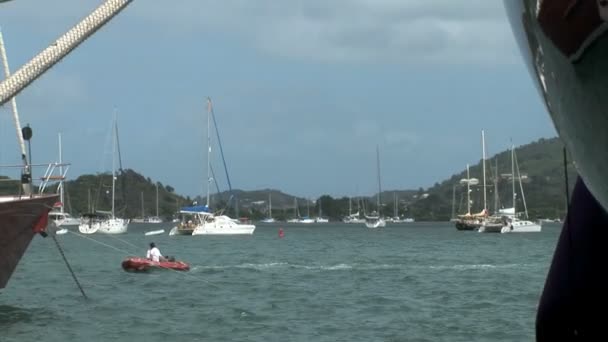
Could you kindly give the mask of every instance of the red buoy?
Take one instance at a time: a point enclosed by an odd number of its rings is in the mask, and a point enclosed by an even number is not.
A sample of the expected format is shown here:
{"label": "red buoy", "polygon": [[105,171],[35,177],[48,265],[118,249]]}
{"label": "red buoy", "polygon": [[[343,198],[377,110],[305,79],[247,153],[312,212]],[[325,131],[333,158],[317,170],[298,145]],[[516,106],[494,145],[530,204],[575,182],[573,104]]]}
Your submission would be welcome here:
{"label": "red buoy", "polygon": [[284,232],[282,228],[279,228],[279,238],[283,238],[284,236]]}

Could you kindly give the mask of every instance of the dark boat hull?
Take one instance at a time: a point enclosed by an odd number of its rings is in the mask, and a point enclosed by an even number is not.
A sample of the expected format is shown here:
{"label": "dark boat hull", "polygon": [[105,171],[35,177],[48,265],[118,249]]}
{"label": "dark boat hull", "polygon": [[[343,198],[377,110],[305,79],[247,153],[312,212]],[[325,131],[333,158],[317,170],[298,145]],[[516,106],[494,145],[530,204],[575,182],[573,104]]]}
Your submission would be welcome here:
{"label": "dark boat hull", "polygon": [[45,230],[48,219],[48,213],[52,208],[58,199],[58,195],[44,195],[31,198],[16,199],[0,201],[0,289],[5,287],[21,258],[24,254],[32,239],[36,233]]}

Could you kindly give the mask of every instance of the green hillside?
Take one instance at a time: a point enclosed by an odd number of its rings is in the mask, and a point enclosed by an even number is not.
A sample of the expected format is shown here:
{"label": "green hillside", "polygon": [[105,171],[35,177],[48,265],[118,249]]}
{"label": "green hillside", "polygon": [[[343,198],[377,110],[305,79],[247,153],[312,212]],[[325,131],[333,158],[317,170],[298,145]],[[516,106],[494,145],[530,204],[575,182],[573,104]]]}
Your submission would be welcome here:
{"label": "green hillside", "polygon": [[[151,216],[156,214],[156,188],[158,184],[159,202],[159,216],[166,218],[172,217],[179,207],[190,203],[191,199],[175,194],[172,186],[156,183],[131,169],[127,169],[117,175],[116,184],[116,210],[118,215],[129,218],[141,217],[142,204],[141,200],[143,192],[144,215]],[[111,185],[112,179],[110,173],[103,173],[94,175],[83,175],[74,180],[66,182],[66,208],[76,215],[94,210],[102,210],[106,211],[111,209]]]}
{"label": "green hillside", "polygon": [[[531,218],[562,218],[565,213],[565,197],[563,163],[563,146],[558,138],[544,139],[516,148],[516,153],[523,184],[525,198]],[[347,197],[335,198],[325,194],[317,199],[307,199],[271,189],[249,191],[235,190],[231,193],[225,192],[211,195],[211,207],[215,210],[228,207],[227,212],[231,217],[244,216],[257,220],[268,217],[268,196],[272,195],[272,215],[281,221],[295,217],[294,197],[297,201],[299,215],[316,217],[321,205],[322,215],[336,221],[349,214],[349,201]],[[456,213],[466,213],[466,186],[460,186],[460,180],[466,177],[466,169],[427,189],[409,190],[390,190],[381,192],[381,211],[386,216],[394,216],[396,198],[399,216],[412,217],[419,221],[443,221],[451,219],[453,208]],[[116,210],[118,215],[129,218],[141,217],[141,198],[143,193],[145,216],[156,215],[156,189],[158,184],[159,200],[159,216],[166,219],[171,218],[180,206],[190,205],[195,201],[203,205],[207,199],[196,198],[192,199],[176,194],[171,186],[155,182],[132,170],[128,169],[119,173],[116,182]],[[110,174],[83,175],[66,183],[66,208],[76,215],[94,210],[111,210],[111,178]],[[504,151],[487,160],[487,196],[489,210],[493,211],[495,205],[494,188],[495,182],[498,189],[497,208],[512,206],[511,151]],[[482,167],[480,162],[469,167],[471,178],[479,178],[479,185],[471,188],[472,212],[479,212],[483,207],[481,179]],[[370,212],[377,209],[375,196],[352,198],[352,211]],[[0,175],[0,195],[19,192],[18,182]],[[573,186],[576,175],[574,167],[569,163],[570,186]],[[523,210],[523,199],[518,194],[517,203],[518,210]],[[238,214],[236,210],[234,198],[238,199]]]}
{"label": "green hillside", "polygon": [[[525,198],[529,213],[531,218],[550,218],[563,217],[565,213],[565,181],[563,163],[563,145],[557,137],[550,139],[541,139],[535,142],[516,148],[516,154],[522,179]],[[457,213],[466,213],[466,186],[460,186],[459,181],[466,177],[466,170],[458,173],[426,190],[428,197],[417,201],[413,204],[411,209],[415,217],[420,220],[446,220],[450,218],[452,213],[452,202],[453,190],[457,191],[455,208]],[[488,206],[491,212],[494,208],[494,182],[497,165],[498,171],[498,207],[512,207],[511,156],[510,151],[504,151],[494,156],[487,161],[486,165],[488,177]],[[478,178],[480,185],[472,188],[471,197],[473,204],[472,211],[477,212],[483,208],[482,185],[482,169],[481,162],[470,167],[471,178]],[[576,171],[570,161],[568,168],[569,184],[573,186],[576,175]],[[523,210],[523,204],[522,197],[518,195],[517,202],[518,210]],[[519,184],[516,184],[516,189],[519,194]]]}

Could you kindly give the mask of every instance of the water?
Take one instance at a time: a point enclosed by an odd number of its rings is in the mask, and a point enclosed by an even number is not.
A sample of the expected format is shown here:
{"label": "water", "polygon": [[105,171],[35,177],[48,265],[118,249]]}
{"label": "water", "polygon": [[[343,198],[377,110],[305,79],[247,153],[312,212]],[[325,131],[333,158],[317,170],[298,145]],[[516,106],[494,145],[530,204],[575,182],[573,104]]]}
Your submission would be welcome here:
{"label": "water", "polygon": [[[533,341],[535,310],[559,231],[559,226],[546,226],[540,234],[483,234],[457,231],[448,224],[411,224],[374,231],[355,225],[295,226],[277,224],[259,227],[253,236],[230,237],[144,236],[144,230],[169,229],[169,225],[131,225],[129,234],[114,237],[94,235],[94,239],[133,255],[145,253],[147,242],[154,241],[164,253],[192,263],[191,272],[160,271],[147,274],[126,273],[119,267],[124,253],[71,234],[57,236],[91,300],[82,299],[51,240],[36,237],[6,289],[0,295],[0,328],[3,341],[126,341],[131,342],[180,341]],[[284,227],[286,237],[278,239],[278,227]],[[128,244],[140,246],[137,250]]]}

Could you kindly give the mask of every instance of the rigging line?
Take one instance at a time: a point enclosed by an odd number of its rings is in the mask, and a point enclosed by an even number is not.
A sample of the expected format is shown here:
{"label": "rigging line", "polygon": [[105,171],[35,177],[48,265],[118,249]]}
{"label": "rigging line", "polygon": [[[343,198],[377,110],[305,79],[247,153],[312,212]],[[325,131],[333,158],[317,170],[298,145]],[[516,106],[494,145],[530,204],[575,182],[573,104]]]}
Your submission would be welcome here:
{"label": "rigging line", "polygon": [[[221,156],[228,185],[229,189],[229,191],[233,196],[235,200],[236,205],[236,201],[238,201],[232,192],[232,188],[230,179],[228,171],[227,165],[223,151],[223,147],[222,145],[220,136],[213,105],[211,105],[211,114],[213,121],[214,126],[218,141],[218,146],[220,150],[220,154]],[[228,207],[231,205],[230,200],[228,203]],[[235,207],[235,208],[239,207],[235,205]]]}
{"label": "rigging line", "polygon": [[115,236],[111,234],[108,234],[108,236],[117,240],[129,246],[134,248],[134,249],[138,251],[142,249],[142,248],[134,244]]}
{"label": "rigging line", "polygon": [[87,295],[86,295],[82,286],[78,280],[75,273],[71,267],[65,255],[63,250],[58,241],[55,234],[52,233],[51,236],[56,245],[57,248],[72,277],[80,291],[82,295],[85,300],[88,299]]}
{"label": "rigging line", "polygon": [[212,165],[210,165],[211,174],[215,184],[217,193],[218,195],[220,194],[220,190],[218,182]]}
{"label": "rigging line", "polygon": [[571,221],[569,213],[570,202],[569,187],[568,168],[567,151],[564,145],[563,152],[563,159],[564,173],[565,187],[566,205],[567,205],[565,217],[565,225],[568,226],[568,238],[571,248],[573,248],[572,236],[571,233],[573,229],[571,225]]}
{"label": "rigging line", "polygon": [[94,239],[82,234],[74,232],[68,230],[68,232],[75,235],[86,239],[94,242],[103,246],[110,248],[114,250],[122,253],[126,255],[132,254],[130,252],[126,251],[108,244],[102,242]]}

